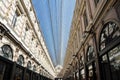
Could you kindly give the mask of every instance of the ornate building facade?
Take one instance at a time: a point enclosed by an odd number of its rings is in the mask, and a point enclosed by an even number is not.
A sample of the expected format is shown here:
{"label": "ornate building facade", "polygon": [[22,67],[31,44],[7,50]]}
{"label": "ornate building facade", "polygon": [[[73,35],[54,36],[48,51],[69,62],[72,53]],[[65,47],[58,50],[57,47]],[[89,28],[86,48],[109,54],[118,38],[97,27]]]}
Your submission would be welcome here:
{"label": "ornate building facade", "polygon": [[63,68],[61,72],[58,76],[59,78],[63,77],[64,80],[120,80],[120,35],[120,0],[76,0],[76,4],[73,18],[71,28],[70,35],[66,52],[66,56],[64,62]]}
{"label": "ornate building facade", "polygon": [[[52,79],[56,76],[54,67],[50,57],[43,37],[41,31],[39,27],[40,26],[35,13],[31,0],[0,0],[0,56],[1,56],[10,61],[14,62],[14,63],[26,68],[37,73],[46,77],[50,79]],[[7,69],[7,64],[4,63],[0,61],[0,71],[1,71],[2,71],[2,63]],[[0,80],[6,76],[4,75],[3,77],[2,75],[4,72],[4,69],[2,73],[0,72]],[[16,70],[16,73],[20,74],[21,71],[20,70]],[[23,80],[21,79],[16,79],[19,80]]]}

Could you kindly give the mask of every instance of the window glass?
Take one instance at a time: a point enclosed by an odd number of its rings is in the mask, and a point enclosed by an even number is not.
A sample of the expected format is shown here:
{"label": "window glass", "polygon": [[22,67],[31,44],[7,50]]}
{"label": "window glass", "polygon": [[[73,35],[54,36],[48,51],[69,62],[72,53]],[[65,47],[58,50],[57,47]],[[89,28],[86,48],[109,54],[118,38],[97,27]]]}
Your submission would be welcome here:
{"label": "window glass", "polygon": [[88,61],[94,58],[95,56],[94,50],[92,46],[89,46],[88,49],[87,57],[87,61]]}
{"label": "window glass", "polygon": [[15,72],[14,79],[15,80],[22,80],[23,74],[23,70],[22,69],[17,67]]}
{"label": "window glass", "polygon": [[100,42],[100,50],[102,50],[109,44],[113,41],[117,39],[119,36],[120,38],[120,29],[117,25],[117,24],[113,22],[109,22],[105,24],[103,29],[101,33]]}
{"label": "window glass", "polygon": [[13,53],[12,48],[8,45],[3,45],[2,47],[3,55],[5,58],[12,59],[13,57]]}
{"label": "window glass", "polygon": [[31,69],[32,65],[31,67],[31,63],[32,62],[28,61],[27,66],[28,69]]}
{"label": "window glass", "polygon": [[120,73],[120,44],[119,46],[113,49],[108,53],[110,64],[111,71],[112,79],[115,80],[120,80],[120,75],[119,77]]}
{"label": "window glass", "polygon": [[17,61],[18,64],[22,66],[23,66],[24,62],[24,57],[21,55],[20,55]]}
{"label": "window glass", "polygon": [[83,66],[84,62],[84,58],[85,57],[81,56],[80,61],[80,67]]}
{"label": "window glass", "polygon": [[119,77],[120,73],[120,45],[111,50],[109,52],[102,56],[101,66],[102,68],[102,76],[103,80],[120,80],[120,75]]}
{"label": "window glass", "polygon": [[33,71],[36,71],[36,66],[34,64],[33,69]]}

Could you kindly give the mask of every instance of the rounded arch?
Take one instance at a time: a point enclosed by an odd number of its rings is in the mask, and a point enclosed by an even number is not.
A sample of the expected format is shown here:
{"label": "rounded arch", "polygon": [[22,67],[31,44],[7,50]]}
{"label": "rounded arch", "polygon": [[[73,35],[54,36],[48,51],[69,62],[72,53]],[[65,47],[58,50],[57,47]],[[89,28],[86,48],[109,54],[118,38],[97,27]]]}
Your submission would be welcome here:
{"label": "rounded arch", "polygon": [[118,38],[120,37],[120,27],[117,22],[113,21],[109,21],[104,24],[102,29],[101,30],[99,38],[99,49],[100,51],[106,48],[106,46],[114,41]]}
{"label": "rounded arch", "polygon": [[32,67],[30,60],[29,62],[28,60],[27,67],[29,69],[33,68]]}
{"label": "rounded arch", "polygon": [[4,57],[8,59],[13,59],[13,50],[10,45],[6,44],[5,44],[0,48],[2,48],[3,56]]}
{"label": "rounded arch", "polygon": [[86,58],[87,61],[89,61],[95,57],[95,55],[93,46],[89,45],[87,49]]}
{"label": "rounded arch", "polygon": [[17,63],[22,66],[24,65],[24,57],[21,55],[20,54],[17,60]]}
{"label": "rounded arch", "polygon": [[33,71],[36,71],[36,65],[33,65]]}

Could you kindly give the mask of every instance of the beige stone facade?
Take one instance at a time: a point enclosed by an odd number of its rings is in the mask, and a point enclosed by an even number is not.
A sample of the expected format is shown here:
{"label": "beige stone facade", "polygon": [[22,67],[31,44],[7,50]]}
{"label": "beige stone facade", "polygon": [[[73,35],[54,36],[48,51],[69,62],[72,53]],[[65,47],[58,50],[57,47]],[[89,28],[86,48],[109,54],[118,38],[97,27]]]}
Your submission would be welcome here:
{"label": "beige stone facade", "polygon": [[[36,70],[35,72],[40,73],[40,74],[52,79],[56,76],[54,67],[48,52],[43,36],[39,27],[40,26],[35,13],[33,6],[31,2],[31,0],[0,0],[0,55],[5,57],[12,61],[17,63],[25,67],[27,67],[28,62],[32,63],[31,64],[31,68],[30,68],[32,71],[35,66]],[[6,52],[6,54],[4,54],[4,49],[6,49],[6,47],[10,49],[11,51]],[[20,56],[22,56],[23,62],[22,64],[22,61]],[[21,63],[19,60],[20,57]],[[11,55],[8,54],[10,53]]]}

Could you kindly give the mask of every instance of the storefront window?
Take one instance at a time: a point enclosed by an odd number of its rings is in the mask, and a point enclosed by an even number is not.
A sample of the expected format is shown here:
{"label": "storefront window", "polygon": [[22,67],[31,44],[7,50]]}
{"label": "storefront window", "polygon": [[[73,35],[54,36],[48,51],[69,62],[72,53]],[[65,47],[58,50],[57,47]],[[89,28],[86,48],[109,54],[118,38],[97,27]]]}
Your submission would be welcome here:
{"label": "storefront window", "polygon": [[4,63],[0,61],[0,80],[3,80],[3,78],[5,71],[6,66],[5,63]]}
{"label": "storefront window", "polygon": [[[101,56],[101,63],[100,67],[101,65],[102,80],[120,80],[120,76],[119,78],[120,72],[120,45],[116,47],[111,50],[108,49],[110,51],[105,53]],[[101,33],[100,42],[100,50],[107,49],[107,47],[108,45],[112,45],[113,42],[113,45],[115,41],[119,38],[120,38],[120,28],[116,23],[112,22],[107,22],[109,23],[106,23]]]}
{"label": "storefront window", "polygon": [[111,71],[112,79],[113,80],[120,80],[120,44],[119,46],[113,49],[108,53],[110,64]]}
{"label": "storefront window", "polygon": [[24,71],[20,68],[18,67],[17,66],[15,75],[14,80],[22,80],[23,72]]}

